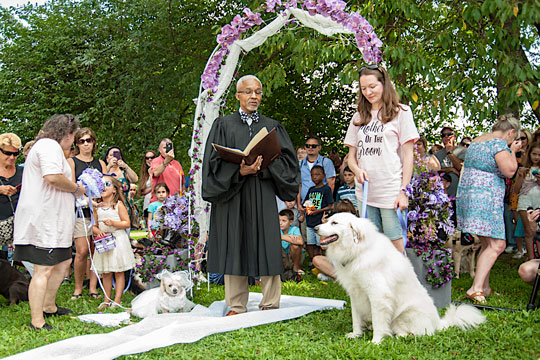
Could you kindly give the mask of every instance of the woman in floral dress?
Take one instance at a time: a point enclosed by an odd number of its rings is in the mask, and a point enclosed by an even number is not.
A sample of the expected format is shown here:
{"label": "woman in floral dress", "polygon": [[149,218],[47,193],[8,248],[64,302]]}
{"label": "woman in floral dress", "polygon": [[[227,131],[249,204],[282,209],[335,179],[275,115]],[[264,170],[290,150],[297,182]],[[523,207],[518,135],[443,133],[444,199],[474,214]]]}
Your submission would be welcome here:
{"label": "woman in floral dress", "polygon": [[519,120],[510,115],[502,115],[492,129],[492,132],[480,136],[473,141],[467,152],[464,164],[464,168],[459,185],[457,195],[457,214],[458,228],[463,232],[479,235],[481,242],[481,250],[478,258],[476,274],[471,288],[467,290],[466,296],[476,302],[481,303],[486,303],[485,296],[491,294],[491,289],[489,285],[489,275],[492,267],[497,258],[505,249],[505,233],[503,215],[503,201],[505,189],[505,177],[511,178],[517,170],[517,164],[515,153],[521,148],[521,141],[515,138],[519,135],[520,127]]}

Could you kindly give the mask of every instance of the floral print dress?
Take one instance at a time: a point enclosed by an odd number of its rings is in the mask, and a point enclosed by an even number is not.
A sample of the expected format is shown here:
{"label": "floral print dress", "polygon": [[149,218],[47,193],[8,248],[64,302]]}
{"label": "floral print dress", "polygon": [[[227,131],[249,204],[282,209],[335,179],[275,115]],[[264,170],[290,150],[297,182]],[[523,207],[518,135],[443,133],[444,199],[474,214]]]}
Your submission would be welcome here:
{"label": "floral print dress", "polygon": [[499,239],[505,239],[505,232],[503,214],[503,202],[505,191],[505,179],[498,168],[494,156],[501,151],[509,151],[506,141],[499,138],[494,138],[483,142],[471,144],[466,155],[463,172],[460,179],[457,194],[457,216],[458,228],[463,232]]}

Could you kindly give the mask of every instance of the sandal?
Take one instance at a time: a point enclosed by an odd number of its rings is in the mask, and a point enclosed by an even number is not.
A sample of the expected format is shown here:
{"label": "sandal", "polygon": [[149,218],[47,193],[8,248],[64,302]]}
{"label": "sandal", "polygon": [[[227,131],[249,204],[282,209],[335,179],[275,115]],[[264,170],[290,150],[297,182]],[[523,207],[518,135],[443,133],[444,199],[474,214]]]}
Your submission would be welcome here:
{"label": "sandal", "polygon": [[91,293],[88,293],[88,296],[94,299],[97,299],[101,296],[97,293],[93,293],[95,292]]}
{"label": "sandal", "polygon": [[483,291],[478,291],[468,295],[470,294],[465,294],[465,297],[471,300],[476,303],[482,304],[486,304],[487,301],[486,300]]}
{"label": "sandal", "polygon": [[111,303],[109,302],[103,302],[96,308],[99,310],[101,310],[106,308],[111,307]]}
{"label": "sandal", "polygon": [[74,294],[71,296],[71,300],[74,301],[82,297],[82,294]]}

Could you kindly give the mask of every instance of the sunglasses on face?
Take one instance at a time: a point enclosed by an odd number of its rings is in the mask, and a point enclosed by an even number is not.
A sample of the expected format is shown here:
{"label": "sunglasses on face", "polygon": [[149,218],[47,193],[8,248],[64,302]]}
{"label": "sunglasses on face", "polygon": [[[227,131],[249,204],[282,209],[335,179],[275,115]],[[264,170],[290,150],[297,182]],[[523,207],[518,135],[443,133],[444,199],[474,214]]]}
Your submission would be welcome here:
{"label": "sunglasses on face", "polygon": [[15,152],[7,151],[1,148],[0,147],[0,151],[5,155],[9,157],[9,156],[18,157],[20,153],[19,151]]}
{"label": "sunglasses on face", "polygon": [[525,140],[527,140],[529,139],[525,136],[523,136],[518,139],[523,141]]}
{"label": "sunglasses on face", "polygon": [[452,136],[455,134],[453,133],[443,133],[441,137],[443,138]]}
{"label": "sunglasses on face", "polygon": [[468,148],[470,145],[470,143],[466,143],[462,144],[462,146]]}
{"label": "sunglasses on face", "polygon": [[145,156],[146,161],[147,160],[151,160],[155,158],[155,156]]}
{"label": "sunglasses on face", "polygon": [[85,139],[79,139],[78,142],[80,144],[88,143],[89,144],[93,143],[94,140],[91,138],[87,138]]}
{"label": "sunglasses on face", "polygon": [[305,144],[306,149],[307,148],[311,148],[314,149],[318,147],[320,145],[316,144]]}

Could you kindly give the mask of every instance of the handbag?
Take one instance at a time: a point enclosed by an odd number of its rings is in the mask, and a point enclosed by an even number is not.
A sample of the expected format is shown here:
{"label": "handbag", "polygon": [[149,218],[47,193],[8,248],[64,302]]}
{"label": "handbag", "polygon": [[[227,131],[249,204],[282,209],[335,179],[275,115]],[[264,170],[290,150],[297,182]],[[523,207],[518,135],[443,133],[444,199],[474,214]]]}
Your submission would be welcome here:
{"label": "handbag", "polygon": [[[11,244],[13,241],[14,219],[14,213],[15,211],[12,203],[11,196],[8,196],[13,215],[7,218],[0,221],[0,246]],[[1,185],[5,185],[2,180],[0,180]]]}
{"label": "handbag", "polygon": [[95,236],[93,241],[95,246],[95,250],[99,253],[104,253],[109,251],[115,248],[116,246],[115,238],[114,238],[113,234],[109,233],[106,233],[102,236]]}

